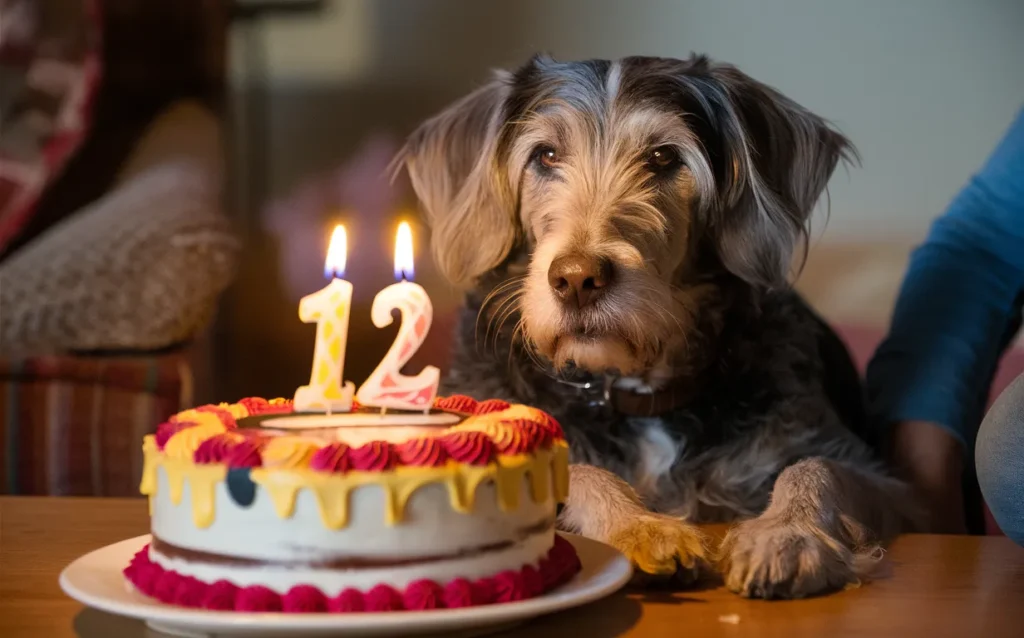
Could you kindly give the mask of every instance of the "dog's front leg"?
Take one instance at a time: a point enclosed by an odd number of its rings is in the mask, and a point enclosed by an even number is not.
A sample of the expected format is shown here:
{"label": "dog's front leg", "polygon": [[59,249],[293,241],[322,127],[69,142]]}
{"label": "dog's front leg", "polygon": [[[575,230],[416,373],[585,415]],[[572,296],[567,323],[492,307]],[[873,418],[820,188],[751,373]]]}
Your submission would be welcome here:
{"label": "dog's front leg", "polygon": [[706,553],[704,537],[697,528],[681,519],[653,512],[646,508],[633,488],[623,480],[609,471],[588,465],[572,465],[569,469],[569,497],[559,517],[559,527],[608,544],[622,552],[639,570],[636,580],[643,581],[650,577],[665,578],[674,577],[685,582],[695,580],[700,564],[706,561]]}
{"label": "dog's front leg", "polygon": [[911,527],[912,498],[909,488],[900,481],[845,463],[814,457],[789,466],[777,477],[769,506],[759,517],[741,523],[728,532],[719,554],[726,586],[736,593],[753,598],[798,598],[832,591],[858,583],[880,556],[880,545]]}

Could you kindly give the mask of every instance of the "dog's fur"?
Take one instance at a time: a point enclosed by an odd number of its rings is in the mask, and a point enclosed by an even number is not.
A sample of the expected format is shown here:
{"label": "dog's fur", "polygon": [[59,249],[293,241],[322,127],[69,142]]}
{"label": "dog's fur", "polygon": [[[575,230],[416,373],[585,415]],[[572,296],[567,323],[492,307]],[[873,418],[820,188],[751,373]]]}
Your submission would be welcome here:
{"label": "dog's fur", "polygon": [[[531,404],[552,413],[566,429],[573,461],[569,500],[560,518],[561,526],[616,545],[648,574],[690,573],[709,556],[694,522],[739,521],[722,544],[720,562],[728,587],[754,597],[796,597],[821,593],[856,581],[876,545],[909,526],[908,491],[888,476],[860,434],[865,418],[857,375],[841,342],[787,285],[795,251],[805,246],[808,217],[838,162],[855,154],[848,140],[815,115],[736,69],[701,57],[682,60],[648,58],[562,63],[539,56],[514,73],[500,73],[489,83],[420,126],[401,155],[431,225],[435,260],[451,282],[470,286],[454,362],[444,390]],[[644,393],[684,378],[694,390],[688,404],[658,417],[635,418],[609,412],[589,395],[553,377],[602,379],[608,374],[621,387]],[[599,300],[580,310],[559,305],[547,278],[552,260],[569,252],[610,259],[615,278]],[[680,160],[667,171],[649,163],[652,148],[666,149]],[[537,154],[550,152],[547,166]]]}

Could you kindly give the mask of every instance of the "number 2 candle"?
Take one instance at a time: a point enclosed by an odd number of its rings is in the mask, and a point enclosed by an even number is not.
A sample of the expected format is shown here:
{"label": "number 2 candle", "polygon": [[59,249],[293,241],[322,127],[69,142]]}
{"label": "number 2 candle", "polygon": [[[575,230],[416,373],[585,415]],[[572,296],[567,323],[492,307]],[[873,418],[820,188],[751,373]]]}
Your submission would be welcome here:
{"label": "number 2 candle", "polygon": [[330,283],[322,289],[301,299],[299,306],[300,321],[317,324],[316,339],[310,383],[297,389],[294,396],[294,409],[298,412],[346,412],[351,409],[354,386],[351,382],[343,383],[343,369],[352,300],[353,285],[342,279],[347,259],[347,239],[344,227],[338,225],[332,234],[325,264],[325,276],[331,278]]}
{"label": "number 2 candle", "polygon": [[396,237],[395,260],[395,278],[401,280],[376,294],[371,309],[371,318],[375,326],[382,329],[392,323],[392,310],[397,309],[401,312],[401,323],[397,337],[381,362],[358,391],[357,398],[362,405],[375,407],[429,411],[438,390],[440,373],[437,367],[429,366],[413,377],[402,375],[401,369],[424,342],[432,321],[432,304],[424,289],[408,279],[412,277],[414,270],[411,228],[407,222],[401,222]]}

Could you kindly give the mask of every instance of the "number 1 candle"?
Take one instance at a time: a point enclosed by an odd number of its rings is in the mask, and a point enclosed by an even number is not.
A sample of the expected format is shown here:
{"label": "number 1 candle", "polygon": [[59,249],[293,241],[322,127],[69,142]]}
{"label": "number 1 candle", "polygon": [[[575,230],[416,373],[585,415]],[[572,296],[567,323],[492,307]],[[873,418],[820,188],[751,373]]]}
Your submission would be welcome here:
{"label": "number 1 candle", "polygon": [[343,371],[353,287],[351,283],[342,279],[347,259],[347,239],[344,227],[337,225],[332,234],[325,264],[325,276],[331,278],[330,283],[322,289],[301,299],[299,306],[300,321],[317,324],[316,339],[310,383],[297,389],[294,396],[294,410],[300,412],[346,412],[351,409],[354,386],[351,382],[343,383]]}
{"label": "number 1 candle", "polygon": [[411,230],[407,222],[402,222],[398,228],[395,253],[395,277],[401,280],[387,287],[376,295],[371,308],[371,318],[375,326],[382,329],[392,323],[392,310],[397,309],[401,312],[401,323],[396,339],[381,362],[358,391],[357,398],[362,405],[385,408],[420,410],[429,411],[438,390],[440,373],[437,367],[429,366],[413,377],[403,375],[400,370],[424,342],[432,321],[432,304],[424,289],[408,279],[414,272]]}

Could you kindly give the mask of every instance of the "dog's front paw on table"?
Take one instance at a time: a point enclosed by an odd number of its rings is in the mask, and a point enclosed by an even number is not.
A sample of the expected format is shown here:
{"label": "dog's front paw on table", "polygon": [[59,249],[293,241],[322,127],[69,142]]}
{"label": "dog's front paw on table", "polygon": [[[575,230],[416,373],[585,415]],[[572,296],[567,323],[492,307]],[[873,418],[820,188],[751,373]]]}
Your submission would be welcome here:
{"label": "dog's front paw on table", "polygon": [[707,563],[707,550],[704,536],[693,526],[678,518],[652,513],[629,519],[620,525],[608,538],[608,543],[624,554],[638,570],[634,576],[634,584],[644,584],[653,580],[665,580],[674,579],[685,584],[692,582],[698,577],[701,567]]}
{"label": "dog's front paw on table", "polygon": [[873,553],[869,551],[855,553],[827,533],[810,525],[763,516],[742,523],[730,530],[723,542],[720,554],[720,564],[725,584],[728,589],[745,597],[767,599],[793,599],[828,593],[859,584],[860,576]]}

